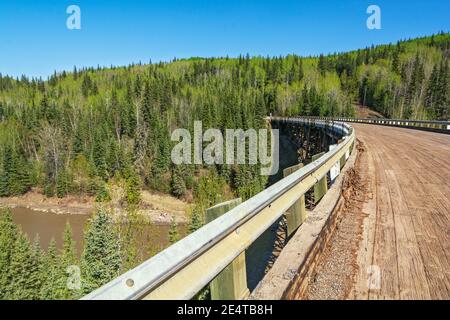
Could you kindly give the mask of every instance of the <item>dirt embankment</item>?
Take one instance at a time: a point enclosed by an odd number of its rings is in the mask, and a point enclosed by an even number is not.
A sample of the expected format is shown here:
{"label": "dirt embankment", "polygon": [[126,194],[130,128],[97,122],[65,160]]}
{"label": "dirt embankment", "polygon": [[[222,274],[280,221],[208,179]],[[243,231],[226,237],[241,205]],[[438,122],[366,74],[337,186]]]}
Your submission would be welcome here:
{"label": "dirt embankment", "polygon": [[378,112],[373,110],[368,107],[360,105],[355,105],[356,115],[357,118],[384,118],[386,117],[382,114]]}
{"label": "dirt embankment", "polygon": [[59,214],[89,214],[93,211],[94,198],[86,196],[68,196],[61,199],[56,197],[48,198],[34,188],[33,190],[23,195],[10,197],[0,198],[0,206],[13,208],[16,207],[22,207],[31,209],[37,211]]}
{"label": "dirt embankment", "polygon": [[[67,196],[61,199],[56,197],[49,198],[43,195],[39,190],[34,189],[24,195],[4,198],[0,198],[0,207],[11,207],[9,208],[22,207],[27,208],[32,210],[58,214],[81,214],[88,215],[92,213],[96,205],[94,197],[85,196]],[[159,224],[169,224],[174,216],[176,223],[187,223],[187,212],[189,207],[188,203],[174,197],[168,195],[162,194],[151,193],[147,191],[142,191],[141,198],[142,199],[139,213],[147,217],[152,222]],[[122,208],[118,204],[113,206],[117,215],[123,212]]]}
{"label": "dirt embankment", "polygon": [[350,293],[358,271],[358,265],[356,260],[362,237],[363,227],[363,221],[366,216],[362,209],[363,204],[368,193],[369,184],[363,172],[366,165],[367,157],[364,146],[359,140],[357,143],[358,152],[358,156],[355,164],[355,168],[350,170],[348,177],[344,180],[342,194],[345,200],[345,205],[340,209],[343,211],[338,214],[339,218],[334,231],[325,249],[320,256],[312,277],[309,282],[305,295],[302,299],[309,299],[313,300],[320,299],[346,299]]}

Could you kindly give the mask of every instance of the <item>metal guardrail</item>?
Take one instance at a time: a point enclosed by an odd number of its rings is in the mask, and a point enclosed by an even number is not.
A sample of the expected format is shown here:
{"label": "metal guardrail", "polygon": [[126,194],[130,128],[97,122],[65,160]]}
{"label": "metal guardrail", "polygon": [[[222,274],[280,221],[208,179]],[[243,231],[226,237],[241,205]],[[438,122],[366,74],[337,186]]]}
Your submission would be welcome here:
{"label": "metal guardrail", "polygon": [[347,122],[360,123],[382,125],[391,126],[402,127],[432,131],[444,132],[445,133],[450,133],[450,121],[424,120],[412,120],[398,119],[376,118],[338,118],[316,117],[309,117],[312,119],[332,120],[336,121]]}
{"label": "metal guardrail", "polygon": [[156,255],[135,268],[125,273],[84,297],[84,299],[190,299],[209,283],[237,257],[243,252],[266,230],[275,222],[303,195],[323,178],[342,158],[347,159],[355,140],[355,133],[351,126],[341,122],[316,119],[288,118],[276,118],[272,117],[270,121],[277,121],[295,124],[309,124],[330,129],[344,137],[334,149],[254,196]]}

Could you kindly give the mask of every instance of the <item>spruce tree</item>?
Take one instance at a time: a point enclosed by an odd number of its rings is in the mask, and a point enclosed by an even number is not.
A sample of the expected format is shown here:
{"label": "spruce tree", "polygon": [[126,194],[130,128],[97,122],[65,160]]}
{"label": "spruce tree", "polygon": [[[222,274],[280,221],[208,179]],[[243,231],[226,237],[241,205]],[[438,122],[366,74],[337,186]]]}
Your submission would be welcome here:
{"label": "spruce tree", "polygon": [[56,179],[56,193],[58,198],[62,198],[66,196],[69,192],[69,179],[67,176],[67,174],[64,169],[63,169],[58,172],[58,175]]}
{"label": "spruce tree", "polygon": [[78,155],[82,153],[83,153],[84,148],[83,143],[83,129],[85,129],[81,127],[81,124],[79,124],[78,128],[76,128],[74,132],[72,146],[73,154],[74,158]]}
{"label": "spruce tree", "polygon": [[399,50],[395,49],[397,50],[394,50],[392,61],[392,70],[397,73],[399,72]]}
{"label": "spruce tree", "polygon": [[0,173],[0,197],[6,197],[9,195],[8,184],[8,172],[2,171]]}
{"label": "spruce tree", "polygon": [[302,90],[302,95],[301,93],[302,99],[303,109],[304,115],[309,116],[311,115],[311,106],[309,100],[308,89],[306,83],[305,83]]}
{"label": "spruce tree", "polygon": [[201,228],[203,224],[202,219],[201,210],[199,207],[195,207],[192,212],[190,219],[189,225],[188,227],[189,233],[192,233]]}
{"label": "spruce tree", "polygon": [[35,299],[37,295],[35,279],[32,275],[36,272],[32,249],[28,238],[20,231],[14,243],[14,247],[10,265],[9,276],[11,283],[11,294],[9,298],[16,300],[26,300]]}
{"label": "spruce tree", "polygon": [[46,272],[43,269],[43,255],[40,244],[40,239],[38,233],[33,241],[32,250],[32,269],[29,274],[30,280],[33,285],[33,290],[34,294],[33,299],[40,299],[40,291],[43,284],[43,272]]}
{"label": "spruce tree", "polygon": [[181,165],[175,165],[172,170],[171,191],[173,195],[180,198],[181,197],[187,192],[185,182],[183,178],[183,174]]}
{"label": "spruce tree", "polygon": [[16,225],[14,224],[11,211],[8,209],[1,209],[0,212],[0,300],[12,298],[11,275],[11,263],[14,252],[14,247],[16,240],[18,236],[18,230]]}
{"label": "spruce tree", "polygon": [[298,67],[297,76],[298,76],[297,80],[300,81],[304,78],[304,74],[303,65],[302,59],[298,59]]}
{"label": "spruce tree", "polygon": [[74,66],[73,71],[73,79],[76,80],[78,79],[78,72],[76,66]]}
{"label": "spruce tree", "polygon": [[118,234],[116,228],[113,223],[109,213],[103,209],[99,209],[92,217],[84,238],[84,248],[81,263],[82,282],[83,284],[82,291],[86,294],[90,292],[118,276],[121,269],[121,257]]}
{"label": "spruce tree", "polygon": [[439,68],[437,64],[436,63],[433,67],[427,86],[426,90],[424,103],[427,110],[429,114],[433,115],[436,110],[435,109],[435,103],[438,95],[437,92],[439,77]]}
{"label": "spruce tree", "polygon": [[319,57],[318,65],[318,69],[321,75],[323,76],[327,70],[326,62],[325,58],[323,54],[322,53]]}
{"label": "spruce tree", "polygon": [[436,97],[435,110],[437,118],[443,120],[448,120],[450,113],[450,101],[449,97],[450,93],[449,86],[449,77],[450,75],[449,70],[449,66],[448,61],[445,59],[441,61],[439,70],[439,74],[436,89]]}
{"label": "spruce tree", "polygon": [[21,183],[21,194],[23,194],[27,192],[31,189],[33,183],[32,180],[30,171],[30,167],[26,160],[25,156],[21,156],[19,164],[20,168],[19,179]]}
{"label": "spruce tree", "polygon": [[96,133],[93,144],[93,158],[96,169],[96,174],[103,179],[107,180],[108,174],[108,170],[106,162],[106,153],[105,138],[102,129],[98,129]]}
{"label": "spruce tree", "polygon": [[139,204],[141,200],[141,182],[139,176],[130,165],[125,171],[126,195],[127,206],[131,209],[136,209]]}
{"label": "spruce tree", "polygon": [[8,145],[7,144],[4,148],[3,157],[3,166],[0,178],[0,196],[5,197],[10,195],[11,194],[9,185],[11,180],[11,176],[13,169],[12,148]]}
{"label": "spruce tree", "polygon": [[91,86],[92,86],[91,80],[88,74],[86,72],[85,75],[84,75],[81,87],[81,90],[84,97],[87,98],[89,95],[91,90]]}
{"label": "spruce tree", "polygon": [[174,216],[172,216],[171,223],[169,231],[169,236],[168,234],[170,244],[174,244],[176,242],[180,239],[180,236],[178,230],[177,224]]}
{"label": "spruce tree", "polygon": [[20,155],[11,147],[8,145],[6,145],[4,151],[3,164],[3,168],[2,172],[0,176],[0,196],[4,196],[19,195],[24,193],[28,191],[31,185],[28,169],[25,159]]}
{"label": "spruce tree", "polygon": [[42,259],[42,286],[40,290],[40,295],[41,299],[46,300],[52,300],[59,299],[62,295],[60,287],[58,281],[61,276],[61,268],[60,261],[59,257],[57,253],[56,243],[54,239],[52,238],[48,247],[47,252]]}
{"label": "spruce tree", "polygon": [[64,231],[63,236],[63,246],[61,252],[61,263],[64,269],[68,266],[73,265],[77,263],[77,257],[76,253],[75,242],[73,239],[72,230],[70,225],[67,221]]}
{"label": "spruce tree", "polygon": [[147,126],[151,126],[151,125],[153,121],[153,102],[152,93],[149,82],[146,82],[145,86],[143,99],[141,108],[141,112],[143,117],[144,122]]}
{"label": "spruce tree", "polygon": [[80,292],[75,288],[69,287],[69,277],[73,276],[75,277],[78,275],[73,275],[69,273],[71,267],[78,267],[77,255],[75,245],[72,234],[72,230],[70,225],[67,221],[65,228],[63,236],[63,246],[60,255],[60,275],[58,279],[58,292],[61,295],[57,298],[64,299],[74,299],[80,296]]}

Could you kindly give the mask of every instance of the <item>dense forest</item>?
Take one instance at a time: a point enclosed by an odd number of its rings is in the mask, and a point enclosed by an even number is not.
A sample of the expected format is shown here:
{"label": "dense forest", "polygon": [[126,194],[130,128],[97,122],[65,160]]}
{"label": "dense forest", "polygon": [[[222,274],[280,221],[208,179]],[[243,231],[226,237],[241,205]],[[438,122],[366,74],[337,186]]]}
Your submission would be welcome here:
{"label": "dense forest", "polygon": [[[171,143],[169,134],[177,127],[192,129],[194,120],[203,120],[203,128],[258,128],[264,125],[262,118],[269,114],[327,116],[355,116],[354,103],[368,106],[388,117],[420,119],[447,119],[449,115],[449,34],[440,34],[429,37],[345,53],[326,56],[302,58],[294,55],[270,58],[256,57],[193,59],[118,68],[93,68],[56,73],[46,81],[38,79],[0,77],[0,196],[24,194],[32,187],[38,187],[48,196],[63,197],[69,193],[83,193],[96,195],[100,200],[108,197],[105,181],[123,180],[142,188],[154,189],[181,197],[195,186],[195,177],[201,168],[193,166],[175,167],[170,162]],[[247,198],[264,187],[265,181],[258,173],[258,169],[247,166],[221,166],[214,169],[239,197]],[[124,201],[138,201],[130,193]]]}
{"label": "dense forest", "polygon": [[[140,190],[144,189],[167,193],[193,202],[189,232],[202,226],[204,209],[229,197],[248,198],[265,188],[268,178],[260,175],[259,165],[174,166],[169,158],[173,145],[169,136],[175,128],[193,129],[194,120],[201,120],[204,128],[263,128],[265,115],[355,116],[355,105],[367,106],[390,118],[427,119],[448,119],[450,110],[449,77],[450,33],[441,33],[436,35],[342,53],[309,57],[290,55],[283,57],[193,58],[161,63],[135,64],[124,67],[75,68],[70,72],[56,72],[46,80],[23,77],[16,79],[0,74],[0,197],[21,195],[33,189],[50,197],[64,197],[68,195],[91,195],[100,203],[108,203],[111,185],[120,186],[125,191],[121,204],[131,213],[140,205]],[[106,211],[100,210],[93,217],[85,237],[85,248],[79,262],[73,251],[69,229],[66,233],[63,251],[58,253],[52,244],[45,254],[38,246],[38,241],[33,245],[12,222],[9,212],[0,213],[0,298],[74,298],[95,288],[140,261],[119,250],[125,239],[113,231]],[[66,267],[73,264],[80,264],[84,290],[69,293],[63,287],[67,279]],[[175,242],[178,237],[175,224],[170,239]],[[97,249],[102,240],[110,244],[109,248]],[[37,278],[24,278],[24,273]],[[54,281],[60,278],[62,285]]]}

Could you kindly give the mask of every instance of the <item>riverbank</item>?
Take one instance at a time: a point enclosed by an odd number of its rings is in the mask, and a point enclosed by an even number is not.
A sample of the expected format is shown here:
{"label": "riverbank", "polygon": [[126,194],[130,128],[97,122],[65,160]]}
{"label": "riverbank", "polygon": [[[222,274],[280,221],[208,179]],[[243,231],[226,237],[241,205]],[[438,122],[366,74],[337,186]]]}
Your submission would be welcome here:
{"label": "riverbank", "polygon": [[[55,197],[49,198],[39,192],[39,190],[33,189],[32,191],[20,196],[8,197],[0,198],[0,207],[17,208],[25,208],[46,213],[63,214],[90,215],[95,209],[96,205],[94,197],[84,196],[67,196],[63,198],[59,198]],[[143,215],[151,222],[157,224],[170,224],[173,216],[177,224],[183,224],[188,222],[187,213],[190,206],[188,203],[168,195],[152,193],[143,190],[141,194],[142,201],[138,213]],[[114,206],[114,210],[115,214],[120,215],[124,210],[119,206]]]}

